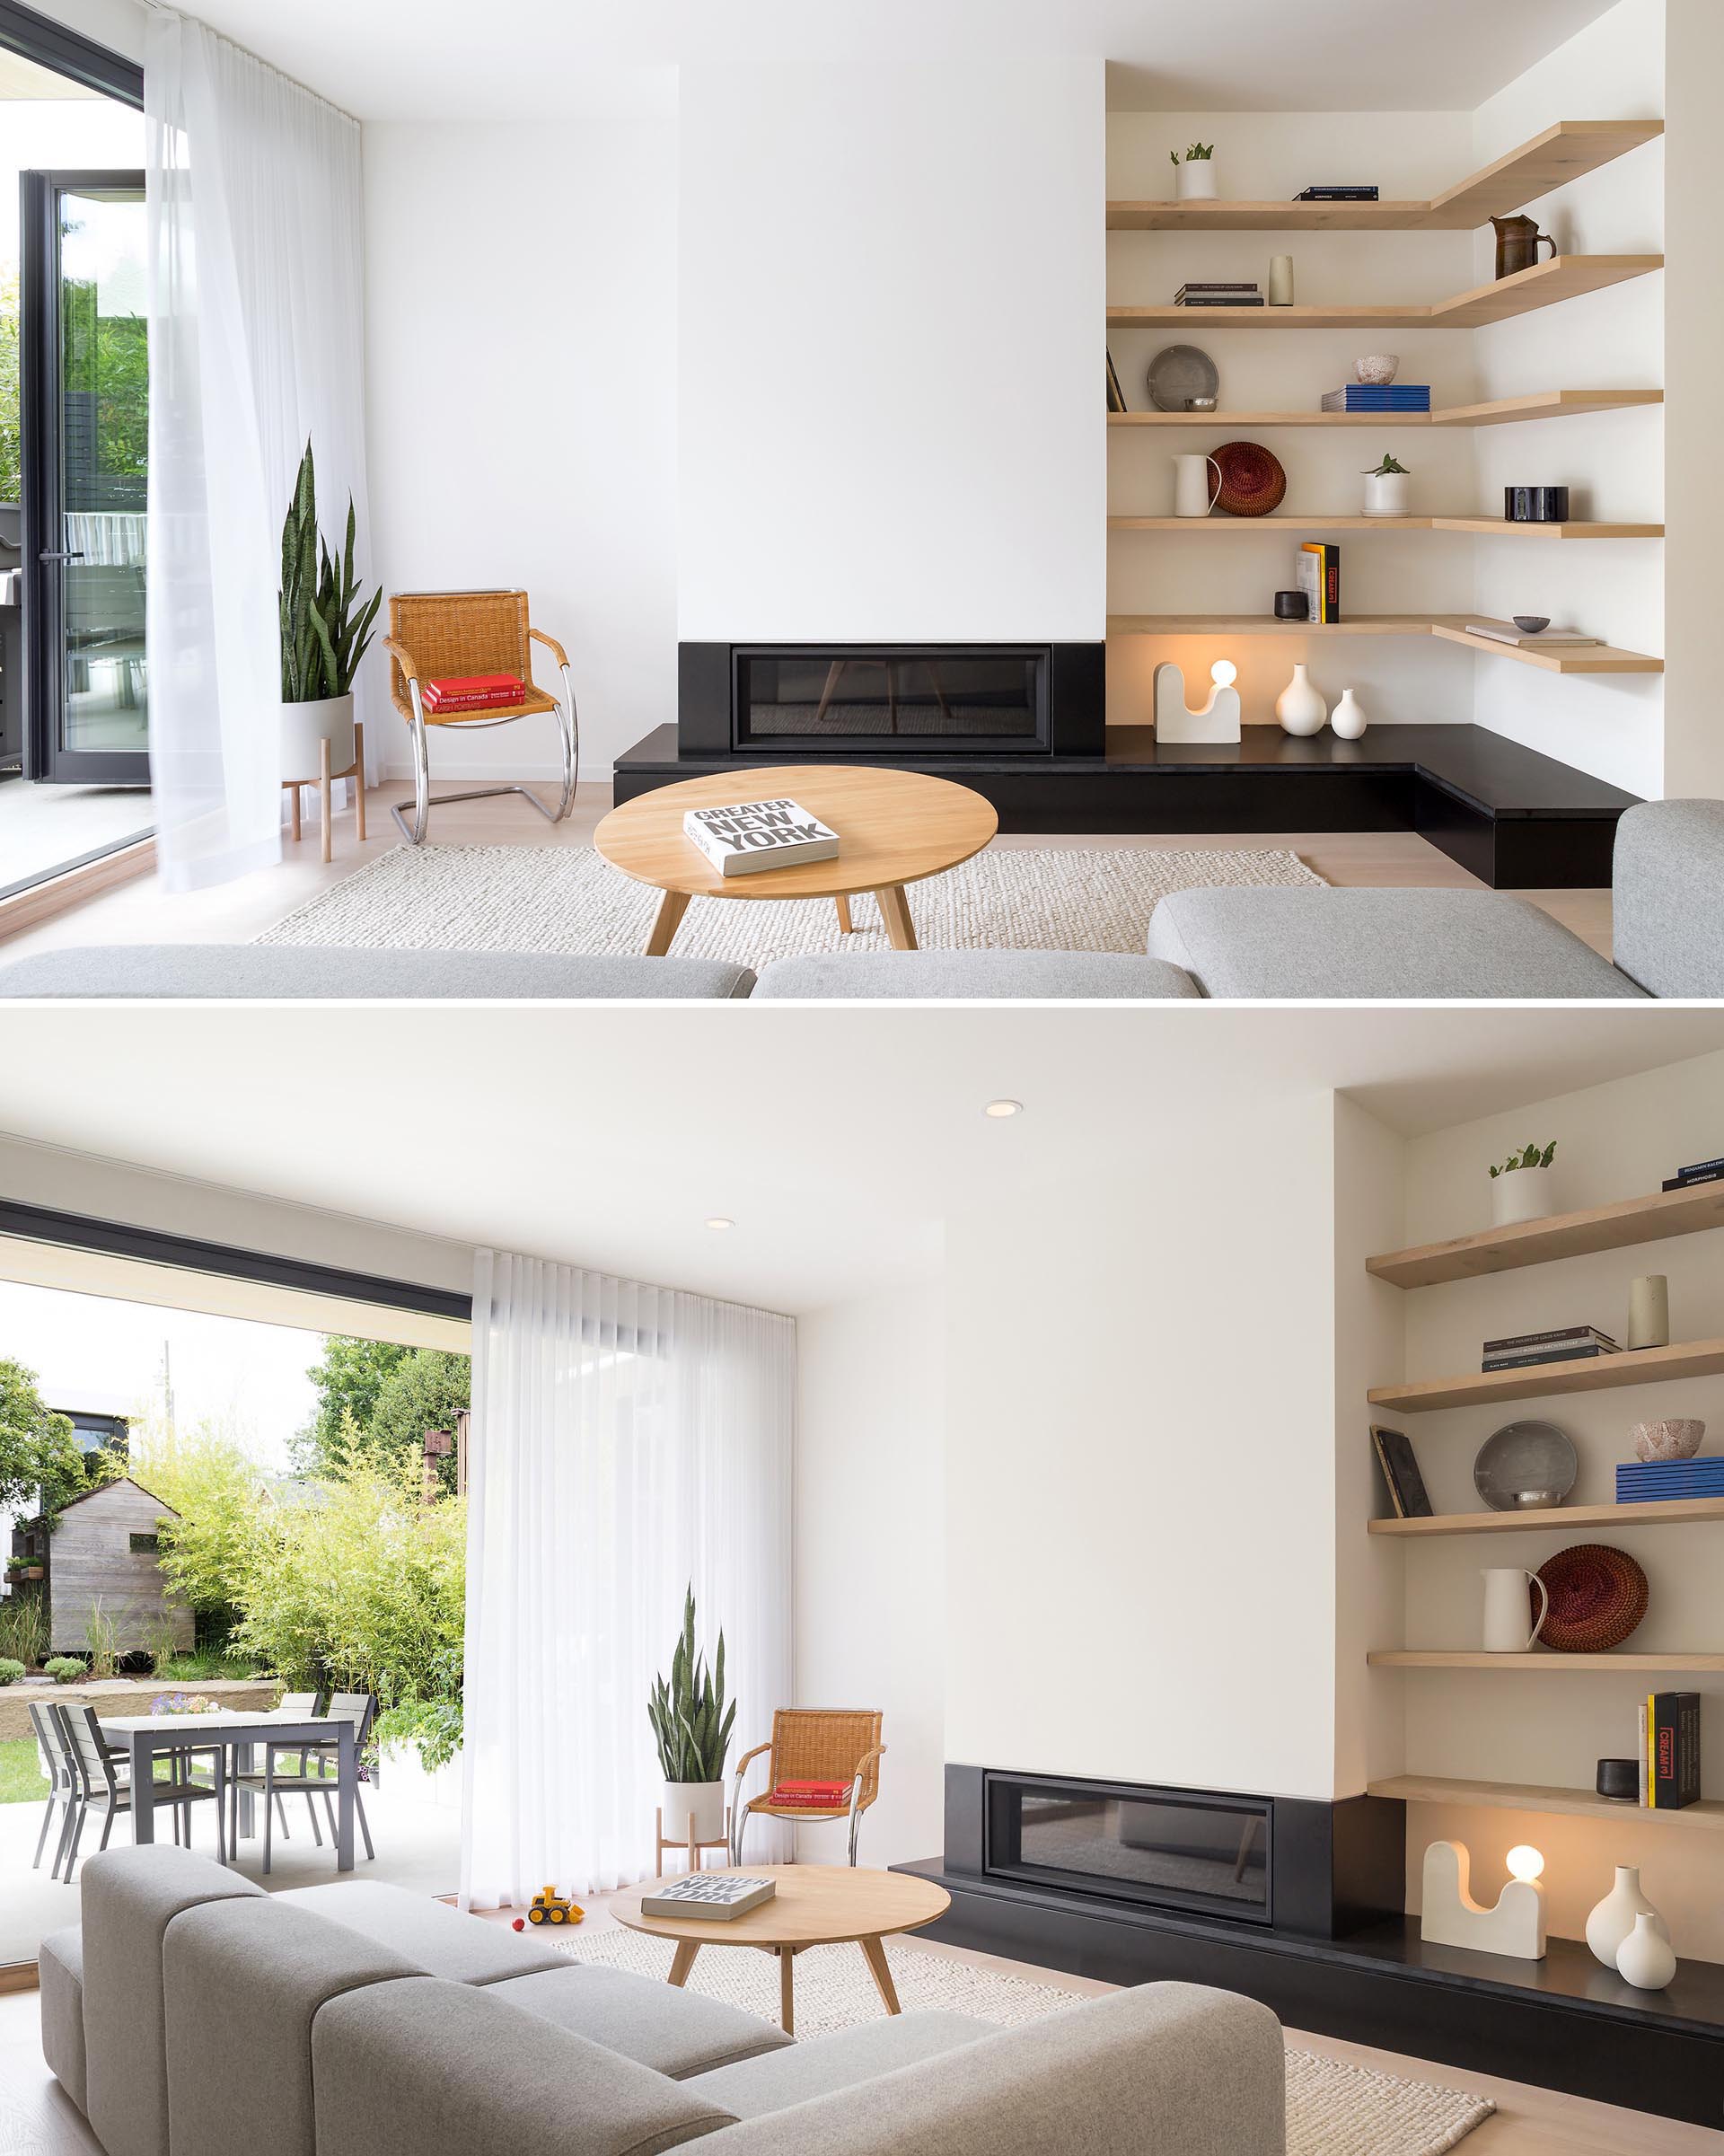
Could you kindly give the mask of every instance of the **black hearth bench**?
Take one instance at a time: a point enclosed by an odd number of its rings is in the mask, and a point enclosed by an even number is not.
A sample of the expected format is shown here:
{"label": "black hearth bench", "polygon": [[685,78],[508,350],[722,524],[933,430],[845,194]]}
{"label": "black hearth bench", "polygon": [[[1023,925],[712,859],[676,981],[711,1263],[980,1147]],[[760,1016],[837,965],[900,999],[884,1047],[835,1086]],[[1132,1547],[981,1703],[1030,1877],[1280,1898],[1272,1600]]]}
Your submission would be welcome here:
{"label": "black hearth bench", "polygon": [[[1608,887],[1616,820],[1638,797],[1473,724],[1376,726],[1359,742],[1287,736],[1279,727],[1249,726],[1236,745],[1157,744],[1152,726],[1109,727],[1104,755],[897,758],[900,766],[951,778],[989,798],[1005,832],[1092,834],[1230,832],[1247,834],[1412,830],[1495,889]],[[736,757],[679,756],[675,726],[656,728],[616,761],[614,798],[620,804],[676,780],[745,770]],[[775,768],[833,761],[775,748],[759,760]]]}
{"label": "black hearth bench", "polygon": [[1685,1960],[1665,1992],[1638,1992],[1597,1963],[1583,1943],[1553,1938],[1541,1963],[1422,1944],[1416,1918],[1401,1918],[1327,1939],[1154,1910],[943,1868],[937,1858],[892,1867],[939,1883],[952,1896],[950,1911],[919,1935],[1117,1984],[1176,1980],[1228,1988],[1267,2003],[1289,2027],[1717,2128],[1724,2125],[1724,1965]]}

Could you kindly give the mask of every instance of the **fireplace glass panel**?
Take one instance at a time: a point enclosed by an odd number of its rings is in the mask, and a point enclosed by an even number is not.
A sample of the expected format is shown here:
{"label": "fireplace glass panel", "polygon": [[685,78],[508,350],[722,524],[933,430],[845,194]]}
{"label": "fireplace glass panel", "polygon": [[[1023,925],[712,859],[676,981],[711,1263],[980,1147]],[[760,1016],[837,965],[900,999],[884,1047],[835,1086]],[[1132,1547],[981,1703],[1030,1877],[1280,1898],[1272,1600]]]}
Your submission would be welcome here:
{"label": "fireplace glass panel", "polygon": [[1198,1797],[1177,1791],[1138,1791],[1096,1784],[993,1777],[990,1780],[987,1869],[990,1871],[1112,1897],[1267,1921],[1270,1914],[1269,1807],[1263,1802]]}
{"label": "fireplace glass panel", "polygon": [[1046,651],[863,650],[738,651],[734,705],[736,745],[778,745],[803,750],[875,752],[891,748],[1038,747],[1046,740]]}

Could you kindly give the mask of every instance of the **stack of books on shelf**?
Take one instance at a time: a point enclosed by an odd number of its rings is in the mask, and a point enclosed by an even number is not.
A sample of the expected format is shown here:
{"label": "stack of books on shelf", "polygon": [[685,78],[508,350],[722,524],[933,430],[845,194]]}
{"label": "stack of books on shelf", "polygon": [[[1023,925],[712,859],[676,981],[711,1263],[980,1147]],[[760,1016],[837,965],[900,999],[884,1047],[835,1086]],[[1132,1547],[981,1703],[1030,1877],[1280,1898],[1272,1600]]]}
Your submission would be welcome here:
{"label": "stack of books on shelf", "polygon": [[1377,185],[1337,184],[1318,184],[1306,187],[1292,198],[1296,201],[1319,203],[1325,202],[1378,201],[1380,189]]}
{"label": "stack of books on shelf", "polygon": [[1674,1177],[1664,1180],[1662,1188],[1666,1192],[1703,1184],[1724,1180],[1724,1157],[1716,1158],[1680,1168]]}
{"label": "stack of books on shelf", "polygon": [[1700,1694],[1693,1692],[1672,1692],[1649,1694],[1639,1710],[1640,1734],[1640,1802],[1649,1808],[1680,1809],[1699,1800],[1701,1794],[1701,1759]]}
{"label": "stack of books on shelf", "polygon": [[1465,624],[1466,633],[1518,648],[1565,647],[1597,647],[1602,639],[1580,634],[1572,629],[1552,626],[1535,633],[1522,631],[1511,621],[1485,619],[1468,619]]}
{"label": "stack of books on shelf", "polygon": [[1595,1358],[1621,1351],[1617,1342],[1594,1326],[1582,1324],[1534,1333],[1486,1341],[1482,1347],[1482,1371],[1486,1374],[1544,1364]]}
{"label": "stack of books on shelf", "polygon": [[1306,619],[1313,623],[1333,624],[1341,620],[1340,598],[1341,591],[1340,547],[1335,543],[1302,541],[1297,566],[1297,585],[1306,595],[1307,603]]}
{"label": "stack of books on shelf", "polygon": [[1394,415],[1428,414],[1431,409],[1431,393],[1429,384],[1392,383],[1381,384],[1351,383],[1323,395],[1320,407],[1324,412]]}
{"label": "stack of books on shelf", "polygon": [[1257,283],[1188,282],[1181,286],[1174,295],[1174,304],[1177,306],[1262,306],[1265,302]]}
{"label": "stack of books on shelf", "polygon": [[1615,1470],[1615,1500],[1618,1505],[1691,1499],[1724,1497],[1724,1456],[1706,1456],[1675,1460],[1633,1461],[1618,1464]]}

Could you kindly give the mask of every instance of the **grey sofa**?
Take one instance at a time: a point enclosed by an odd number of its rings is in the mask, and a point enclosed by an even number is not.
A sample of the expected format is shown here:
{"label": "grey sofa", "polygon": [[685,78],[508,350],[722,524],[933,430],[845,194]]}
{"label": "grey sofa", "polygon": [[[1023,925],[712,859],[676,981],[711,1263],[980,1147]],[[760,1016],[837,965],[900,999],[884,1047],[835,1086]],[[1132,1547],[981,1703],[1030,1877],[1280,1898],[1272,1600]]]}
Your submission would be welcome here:
{"label": "grey sofa", "polygon": [[271,1895],[187,1850],[152,1844],[92,1856],[82,1871],[83,1923],[44,1940],[40,1956],[43,2046],[48,2064],[110,2156],[646,2156],[699,2140],[719,2156],[1285,2156],[1285,2078],[1280,2026],[1268,2010],[1231,1993],[1174,1983],[1121,1992],[1003,2032],[952,2013],[903,2014],[798,2045],[754,2015],[642,1976],[570,1960],[527,1935],[375,1882],[343,1882]]}

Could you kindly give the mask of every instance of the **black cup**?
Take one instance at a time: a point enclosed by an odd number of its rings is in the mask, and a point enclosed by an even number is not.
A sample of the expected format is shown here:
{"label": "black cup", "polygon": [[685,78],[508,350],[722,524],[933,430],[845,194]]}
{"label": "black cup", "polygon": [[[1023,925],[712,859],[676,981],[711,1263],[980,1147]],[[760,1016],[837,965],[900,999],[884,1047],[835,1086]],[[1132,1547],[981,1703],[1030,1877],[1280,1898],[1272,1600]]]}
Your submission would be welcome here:
{"label": "black cup", "polygon": [[1639,1762],[1633,1758],[1605,1757],[1597,1760],[1596,1787],[1596,1792],[1603,1797],[1623,1801],[1639,1801]]}
{"label": "black cup", "polygon": [[1275,618],[1282,620],[1308,620],[1308,595],[1303,589],[1278,591],[1274,596],[1273,609]]}
{"label": "black cup", "polygon": [[1505,521],[1516,523],[1560,523],[1568,521],[1570,513],[1570,490],[1568,487],[1511,487],[1505,488]]}

